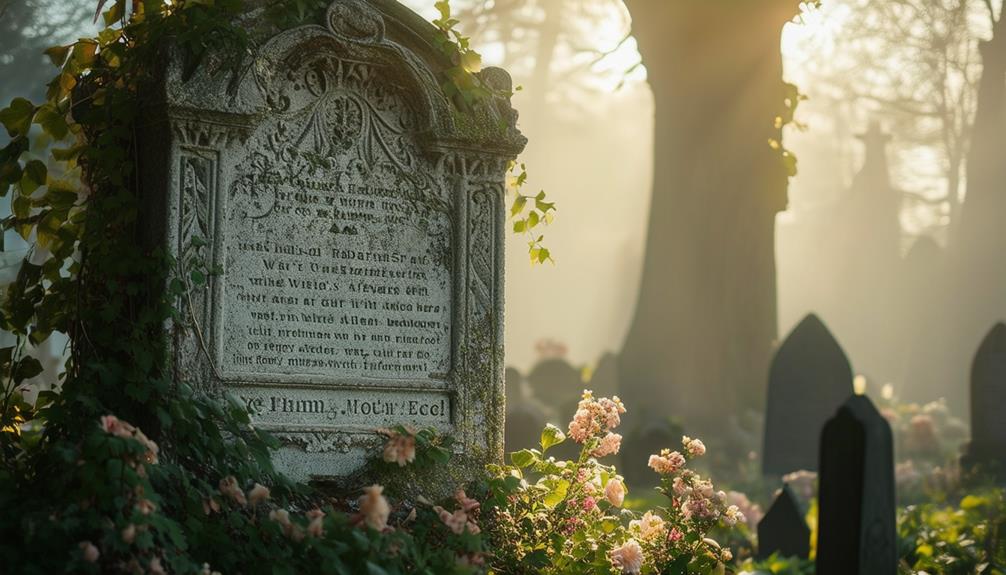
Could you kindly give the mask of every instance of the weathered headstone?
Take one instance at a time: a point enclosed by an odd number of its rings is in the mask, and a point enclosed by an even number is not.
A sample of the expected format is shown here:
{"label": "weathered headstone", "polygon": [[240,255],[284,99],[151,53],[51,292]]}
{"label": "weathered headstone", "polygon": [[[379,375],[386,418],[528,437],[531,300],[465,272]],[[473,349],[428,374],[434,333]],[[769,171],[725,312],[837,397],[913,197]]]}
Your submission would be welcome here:
{"label": "weathered headstone", "polygon": [[782,557],[791,557],[808,558],[810,549],[810,530],[805,520],[801,507],[789,486],[784,484],[769,510],[758,524],[758,558],[762,559],[767,558],[775,553]]}
{"label": "weathered headstone", "polygon": [[[161,106],[143,137],[144,172],[152,242],[166,247],[185,266],[196,260],[224,269],[205,289],[193,288],[186,306],[199,329],[177,336],[174,349],[180,378],[207,389],[233,394],[251,410],[255,426],[273,432],[283,443],[275,457],[278,467],[297,479],[339,479],[362,466],[368,449],[381,441],[374,429],[399,424],[434,427],[455,436],[460,466],[473,469],[501,457],[503,438],[503,198],[507,165],[525,145],[508,100],[510,78],[503,70],[488,68],[477,75],[495,93],[467,109],[458,109],[442,88],[453,65],[439,47],[436,29],[393,0],[336,0],[311,23],[261,40],[236,74],[213,70],[213,55],[188,79],[183,79],[180,62],[171,62],[165,74]],[[252,12],[248,29],[260,29]]]}
{"label": "weathered headstone", "polygon": [[818,575],[896,575],[898,562],[893,447],[893,438],[890,426],[866,396],[853,396],[847,400],[834,417],[827,422],[821,435],[821,456],[819,478],[819,511],[816,567]]}
{"label": "weathered headstone", "polygon": [[801,470],[816,470],[818,462],[818,441],[823,425],[852,392],[853,374],[845,353],[827,328],[816,315],[810,314],[791,333],[775,355],[770,368],[767,398],[763,451],[763,473],[767,475],[780,475]]}
{"label": "weathered headstone", "polygon": [[962,462],[967,469],[978,468],[995,476],[999,481],[1006,481],[1006,397],[1006,324],[998,323],[988,334],[979,348],[973,361],[971,377],[971,439]]}

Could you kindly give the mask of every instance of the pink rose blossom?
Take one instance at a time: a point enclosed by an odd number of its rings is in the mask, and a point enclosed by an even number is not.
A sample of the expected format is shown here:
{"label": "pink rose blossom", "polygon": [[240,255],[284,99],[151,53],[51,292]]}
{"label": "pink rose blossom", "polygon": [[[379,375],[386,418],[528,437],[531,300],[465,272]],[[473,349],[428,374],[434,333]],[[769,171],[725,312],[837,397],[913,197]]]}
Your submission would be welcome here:
{"label": "pink rose blossom", "polygon": [[630,539],[623,544],[610,552],[610,559],[612,564],[615,568],[620,569],[623,575],[638,575],[641,571],[644,559],[642,549],[638,542],[634,539]]}
{"label": "pink rose blossom", "polygon": [[618,478],[610,479],[605,487],[605,497],[608,502],[615,507],[619,507],[623,504],[625,495],[625,488],[623,482]]}
{"label": "pink rose blossom", "polygon": [[684,456],[680,453],[676,451],[672,452],[667,449],[663,449],[660,455],[651,455],[648,462],[648,466],[658,473],[665,475],[673,474],[682,468],[686,463]]}
{"label": "pink rose blossom", "polygon": [[364,495],[359,499],[360,509],[365,522],[370,527],[378,531],[383,531],[387,526],[387,521],[390,514],[390,506],[383,494],[383,486],[376,484],[364,489]]}
{"label": "pink rose blossom", "polygon": [[252,489],[248,491],[247,498],[253,506],[258,504],[270,498],[270,490],[266,487],[256,482]]}
{"label": "pink rose blossom", "polygon": [[230,498],[241,506],[247,506],[247,500],[243,492],[239,486],[235,477],[233,476],[228,476],[220,480],[218,488],[222,494]]}
{"label": "pink rose blossom", "polygon": [[622,438],[621,435],[609,432],[601,441],[597,448],[592,451],[591,455],[596,458],[606,457],[605,456],[617,454],[619,451]]}
{"label": "pink rose blossom", "polygon": [[96,546],[89,541],[83,541],[79,543],[79,548],[81,549],[83,560],[90,563],[94,563],[100,558],[100,552]]}
{"label": "pink rose blossom", "polygon": [[398,467],[403,467],[408,464],[414,462],[416,453],[416,439],[414,434],[411,429],[406,429],[407,433],[402,433],[392,430],[381,430],[381,432],[389,437],[383,452],[383,461],[390,463],[397,463]]}

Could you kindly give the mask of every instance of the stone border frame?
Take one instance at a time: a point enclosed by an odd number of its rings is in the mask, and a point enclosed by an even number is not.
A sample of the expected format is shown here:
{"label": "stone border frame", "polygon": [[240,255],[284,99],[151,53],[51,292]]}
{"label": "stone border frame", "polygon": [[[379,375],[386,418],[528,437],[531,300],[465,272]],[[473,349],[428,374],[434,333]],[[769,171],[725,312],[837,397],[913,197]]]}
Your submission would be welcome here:
{"label": "stone border frame", "polygon": [[[255,125],[270,110],[260,81],[282,57],[310,40],[319,40],[337,56],[376,59],[394,67],[397,80],[408,84],[410,94],[420,99],[419,126],[413,135],[426,161],[435,167],[455,199],[451,216],[453,261],[451,352],[447,386],[452,398],[451,422],[460,457],[471,462],[467,469],[502,460],[504,407],[503,374],[504,246],[506,213],[504,201],[506,168],[527,143],[516,127],[517,115],[509,103],[511,80],[504,70],[488,68],[479,73],[480,78],[499,93],[466,110],[447,99],[440,85],[450,64],[434,43],[437,30],[394,0],[334,0],[325,14],[323,25],[311,24],[281,32],[269,39],[246,61],[246,72],[236,77],[213,70],[212,63],[202,65],[189,80],[183,82],[177,62],[168,63],[150,130],[141,139],[141,163],[149,201],[150,236],[155,245],[164,245],[175,258],[190,257],[191,238],[197,235],[208,241],[197,256],[223,266],[222,217],[227,198],[219,183],[226,180],[220,160],[221,155],[246,143]],[[207,289],[192,291],[192,320],[199,330],[173,334],[175,381],[183,381],[219,393],[229,386],[220,372],[215,342],[221,335],[212,305],[222,297],[223,282],[212,278]],[[309,452],[347,451],[352,447],[373,447],[375,435],[331,428],[281,435],[281,440]]]}

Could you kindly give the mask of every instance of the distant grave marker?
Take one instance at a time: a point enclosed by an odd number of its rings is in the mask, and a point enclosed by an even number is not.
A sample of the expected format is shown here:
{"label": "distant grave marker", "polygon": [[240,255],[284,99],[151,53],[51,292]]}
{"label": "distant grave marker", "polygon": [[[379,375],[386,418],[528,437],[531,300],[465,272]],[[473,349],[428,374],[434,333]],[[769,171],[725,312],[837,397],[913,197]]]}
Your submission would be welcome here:
{"label": "distant grave marker", "polygon": [[1006,481],[1006,324],[998,323],[987,335],[980,346],[973,361],[971,376],[971,434],[972,438],[962,462],[969,469],[979,467],[994,474],[1001,481]]}
{"label": "distant grave marker", "polygon": [[[434,427],[455,437],[462,469],[481,469],[485,462],[501,460],[503,437],[503,284],[504,194],[507,165],[525,145],[508,100],[510,81],[505,71],[489,67],[478,74],[495,93],[466,111],[459,111],[441,89],[453,64],[437,46],[439,31],[403,6],[390,0],[335,0],[313,22],[259,40],[237,75],[214,69],[212,56],[188,79],[182,79],[182,62],[170,61],[141,143],[151,244],[168,249],[183,265],[195,259],[224,270],[205,287],[191,290],[191,314],[200,328],[175,338],[176,373],[194,386],[235,396],[250,409],[255,426],[274,432],[283,445],[274,457],[278,467],[296,479],[339,479],[358,469],[380,437],[374,429],[399,424]],[[269,29],[259,25],[262,9],[248,14],[248,29]]]}
{"label": "distant grave marker", "polygon": [[796,497],[788,485],[784,485],[769,510],[758,524],[758,558],[763,559],[768,557],[775,553],[782,557],[794,557],[805,558],[809,557],[810,547],[810,530],[806,522],[800,505]]}
{"label": "distant grave marker", "polygon": [[893,451],[893,436],[889,424],[866,396],[853,396],[847,400],[834,417],[827,422],[821,435],[821,456],[819,476],[819,509],[816,575],[896,575],[898,561],[896,523],[896,508]]}
{"label": "distant grave marker", "polygon": [[827,328],[816,315],[810,314],[791,333],[777,352],[771,364],[767,396],[763,453],[763,473],[767,475],[780,475],[801,470],[816,470],[818,462],[818,440],[823,424],[852,392],[853,373],[845,353]]}

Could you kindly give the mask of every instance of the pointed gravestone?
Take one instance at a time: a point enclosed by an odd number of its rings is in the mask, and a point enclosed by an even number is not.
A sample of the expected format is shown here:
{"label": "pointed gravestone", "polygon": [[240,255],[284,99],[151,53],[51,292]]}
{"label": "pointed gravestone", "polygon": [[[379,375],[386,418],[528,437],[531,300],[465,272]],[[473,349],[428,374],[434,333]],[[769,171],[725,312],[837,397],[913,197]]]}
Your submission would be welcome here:
{"label": "pointed gravestone", "polygon": [[898,559],[895,514],[895,494],[892,432],[888,423],[866,396],[853,396],[840,408],[835,416],[827,422],[821,435],[821,452],[819,478],[819,525],[816,566],[816,575],[896,575]]}
{"label": "pointed gravestone", "polygon": [[805,559],[809,556],[810,546],[810,531],[796,497],[788,485],[784,485],[769,510],[758,524],[758,559],[765,559],[775,553],[783,557],[797,557]]}
{"label": "pointed gravestone", "polygon": [[1003,414],[1006,409],[1006,324],[999,323],[988,334],[981,345],[973,361],[971,377],[971,430],[972,438],[962,462],[966,469],[980,468],[992,473],[1001,481],[1006,480],[1006,418]]}
{"label": "pointed gravestone", "polygon": [[770,369],[767,399],[763,453],[763,472],[767,475],[780,475],[801,470],[816,470],[818,461],[818,440],[823,424],[852,392],[852,370],[843,350],[826,327],[816,315],[810,314],[796,327],[777,352]]}

